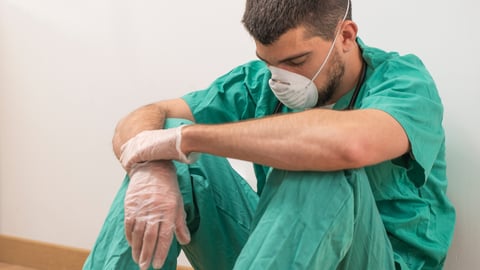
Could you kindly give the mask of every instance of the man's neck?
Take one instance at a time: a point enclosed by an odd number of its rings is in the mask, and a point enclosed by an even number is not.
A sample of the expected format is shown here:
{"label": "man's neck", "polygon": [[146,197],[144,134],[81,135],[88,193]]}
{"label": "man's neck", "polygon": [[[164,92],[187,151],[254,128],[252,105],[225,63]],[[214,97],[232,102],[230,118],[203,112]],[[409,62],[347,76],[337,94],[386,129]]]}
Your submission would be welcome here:
{"label": "man's neck", "polygon": [[352,54],[347,56],[345,62],[345,68],[343,78],[340,83],[336,94],[329,103],[334,103],[338,101],[342,97],[349,92],[354,89],[359,82],[362,72],[363,60],[359,46],[357,44],[356,48],[347,54]]}

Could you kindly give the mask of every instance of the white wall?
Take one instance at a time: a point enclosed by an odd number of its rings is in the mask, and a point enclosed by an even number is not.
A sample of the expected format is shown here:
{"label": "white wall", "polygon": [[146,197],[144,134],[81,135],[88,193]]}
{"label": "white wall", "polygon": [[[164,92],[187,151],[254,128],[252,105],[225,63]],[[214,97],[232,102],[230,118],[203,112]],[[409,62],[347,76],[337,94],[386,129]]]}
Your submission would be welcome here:
{"label": "white wall", "polygon": [[[110,140],[117,120],[136,107],[153,101],[180,96],[188,91],[206,87],[215,78],[237,65],[255,57],[253,43],[240,24],[244,1],[191,1],[185,9],[185,2],[165,1],[88,0],[78,1],[52,0],[0,0],[0,233],[83,248],[91,248],[124,174],[111,153]],[[445,269],[475,269],[475,260],[480,243],[480,217],[477,207],[480,201],[475,191],[480,190],[480,181],[475,181],[476,169],[480,164],[480,143],[476,139],[480,134],[473,109],[480,90],[473,80],[479,71],[478,64],[480,58],[476,50],[479,39],[473,30],[476,14],[472,0],[446,1],[399,1],[366,0],[353,2],[354,16],[360,27],[360,34],[367,44],[404,53],[414,52],[423,59],[437,81],[445,106],[450,186],[449,193],[458,210],[458,221],[453,246]],[[239,167],[246,176],[252,175],[241,162]]]}

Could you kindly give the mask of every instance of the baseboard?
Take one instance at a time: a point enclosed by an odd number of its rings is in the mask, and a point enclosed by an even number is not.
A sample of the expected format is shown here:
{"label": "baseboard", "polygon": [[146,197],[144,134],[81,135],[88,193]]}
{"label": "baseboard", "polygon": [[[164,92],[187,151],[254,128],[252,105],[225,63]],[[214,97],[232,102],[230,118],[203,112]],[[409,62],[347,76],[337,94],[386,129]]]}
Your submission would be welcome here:
{"label": "baseboard", "polygon": [[41,270],[61,270],[65,269],[78,270],[82,269],[83,264],[89,254],[88,250],[47,243],[5,235],[0,235],[0,261],[5,263],[35,268]]}
{"label": "baseboard", "polygon": [[[0,235],[0,262],[16,265],[34,268],[40,270],[80,270],[82,267],[90,251],[85,249],[75,248],[54,244],[37,241],[4,235]],[[176,270],[193,270],[191,267],[183,266],[178,266]]]}
{"label": "baseboard", "polygon": [[177,266],[177,270],[193,270],[193,268],[186,266]]}

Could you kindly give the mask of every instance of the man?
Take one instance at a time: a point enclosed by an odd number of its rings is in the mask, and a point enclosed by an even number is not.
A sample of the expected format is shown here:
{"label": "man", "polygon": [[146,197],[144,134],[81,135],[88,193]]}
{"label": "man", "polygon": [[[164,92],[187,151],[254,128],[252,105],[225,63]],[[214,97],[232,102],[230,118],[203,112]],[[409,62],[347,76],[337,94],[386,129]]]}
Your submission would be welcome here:
{"label": "man", "polygon": [[[176,259],[181,247],[195,269],[441,269],[451,240],[455,217],[454,210],[446,196],[445,149],[442,121],[443,108],[434,83],[421,61],[413,55],[401,56],[366,46],[357,36],[357,26],[351,19],[351,6],[348,0],[283,1],[279,0],[247,0],[243,23],[255,40],[259,60],[238,67],[216,80],[208,89],[191,93],[179,99],[164,101],[142,107],[130,114],[118,124],[113,142],[115,152],[128,174],[84,269],[129,269],[138,263],[141,268],[175,269]],[[258,182],[256,194],[222,156],[254,162]]]}

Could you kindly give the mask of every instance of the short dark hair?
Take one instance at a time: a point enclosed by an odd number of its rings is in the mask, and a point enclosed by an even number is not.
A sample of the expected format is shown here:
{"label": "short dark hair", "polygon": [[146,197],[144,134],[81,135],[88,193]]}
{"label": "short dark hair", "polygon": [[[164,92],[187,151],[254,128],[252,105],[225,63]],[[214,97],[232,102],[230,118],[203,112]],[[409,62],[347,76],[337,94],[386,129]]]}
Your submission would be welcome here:
{"label": "short dark hair", "polygon": [[[242,21],[246,29],[254,39],[265,45],[269,45],[278,40],[281,35],[292,29],[302,25],[314,36],[319,36],[328,40],[333,40],[337,24],[343,18],[350,0],[246,0],[246,6]],[[346,20],[351,20],[351,3]]]}

